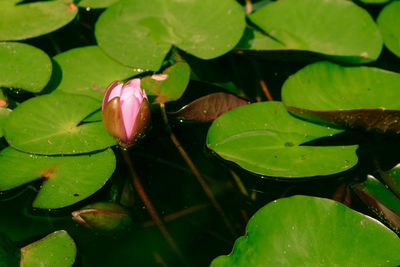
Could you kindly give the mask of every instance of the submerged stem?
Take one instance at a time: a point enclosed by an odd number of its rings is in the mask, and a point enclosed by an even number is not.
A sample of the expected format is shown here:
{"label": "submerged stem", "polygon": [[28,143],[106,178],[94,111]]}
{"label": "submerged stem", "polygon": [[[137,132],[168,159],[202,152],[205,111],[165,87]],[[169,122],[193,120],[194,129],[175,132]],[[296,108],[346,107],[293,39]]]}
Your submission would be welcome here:
{"label": "submerged stem", "polygon": [[123,157],[128,167],[129,171],[131,175],[134,187],[152,218],[164,237],[172,248],[181,259],[187,266],[187,262],[181,251],[179,249],[172,237],[169,233],[164,224],[153,205],[147,195],[132,164],[131,161],[130,156],[127,150],[122,150]]}
{"label": "submerged stem", "polygon": [[206,194],[217,211],[221,216],[225,224],[231,233],[235,236],[235,229],[227,218],[222,208],[216,199],[210,188],[202,177],[200,173],[186,152],[183,148],[174,134],[171,129],[169,124],[168,119],[166,112],[164,103],[160,103],[161,112],[166,129],[167,130],[172,141],[176,147],[187,164],[190,168],[200,184]]}

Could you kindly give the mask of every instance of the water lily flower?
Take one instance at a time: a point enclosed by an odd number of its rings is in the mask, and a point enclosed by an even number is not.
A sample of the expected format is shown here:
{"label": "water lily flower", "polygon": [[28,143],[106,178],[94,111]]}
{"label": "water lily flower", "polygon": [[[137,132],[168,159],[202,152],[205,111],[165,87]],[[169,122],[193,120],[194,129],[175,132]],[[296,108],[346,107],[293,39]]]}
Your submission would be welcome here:
{"label": "water lily flower", "polygon": [[150,120],[150,111],[148,99],[145,91],[140,88],[140,78],[130,80],[125,83],[115,81],[108,86],[103,99],[102,110],[102,118],[103,124],[106,130],[117,139],[118,143],[125,148],[133,145],[137,140],[143,136]]}

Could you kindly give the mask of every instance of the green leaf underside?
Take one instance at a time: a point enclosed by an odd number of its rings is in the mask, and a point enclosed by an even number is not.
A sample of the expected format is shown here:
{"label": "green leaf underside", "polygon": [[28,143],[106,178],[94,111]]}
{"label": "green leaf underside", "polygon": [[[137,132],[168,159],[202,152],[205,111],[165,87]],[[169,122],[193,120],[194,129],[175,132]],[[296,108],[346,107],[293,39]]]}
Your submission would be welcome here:
{"label": "green leaf underside", "polygon": [[21,40],[39,36],[57,30],[70,22],[76,15],[78,11],[77,7],[73,5],[71,0],[37,1],[39,2],[16,5],[21,0],[5,0],[0,2],[0,9],[3,13],[0,17],[0,40]]}
{"label": "green leaf underside", "polygon": [[372,176],[368,174],[367,180],[360,184],[356,184],[352,186],[352,187],[363,202],[371,209],[382,219],[388,223],[391,227],[397,231],[400,231],[400,200],[386,187],[382,183]]}
{"label": "green leaf underside", "polygon": [[106,148],[115,144],[114,139],[105,130],[101,122],[86,123],[79,125],[82,120],[99,108],[99,102],[90,97],[61,93],[56,94],[45,95],[32,98],[24,102],[15,109],[10,115],[6,123],[4,131],[7,142],[16,149],[26,152],[38,154],[70,154],[85,153]]}
{"label": "green leaf underside", "polygon": [[76,246],[73,240],[65,230],[61,230],[52,233],[41,239],[21,249],[22,254],[21,263],[20,267],[54,266],[70,267],[74,264],[77,251]]}
{"label": "green leaf underside", "polygon": [[232,161],[247,170],[262,175],[291,178],[296,178],[335,174],[349,169],[357,163],[356,146],[338,146],[334,147],[300,146],[302,144],[323,137],[330,136],[342,132],[340,130],[314,124],[300,120],[290,115],[280,102],[263,102],[236,108],[226,113],[214,121],[208,132],[206,145],[224,159]]}
{"label": "green leaf underside", "polygon": [[230,51],[240,39],[245,26],[244,14],[240,5],[232,0],[219,0],[217,5],[214,0],[192,1],[177,1],[151,0],[147,1],[133,0],[131,1],[121,1],[107,9],[100,17],[96,24],[95,33],[99,45],[107,54],[126,65],[157,71],[160,67],[167,53],[173,45],[197,57],[208,59],[217,57]]}
{"label": "green leaf underside", "polygon": [[105,91],[109,84],[116,80],[123,80],[136,75],[143,71],[124,66],[113,60],[103,53],[101,49],[97,46],[88,46],[69,50],[54,57],[53,60],[58,64],[61,69],[61,80],[55,90],[70,93],[90,96],[100,101],[102,101]]}
{"label": "green leaf underside", "polygon": [[396,122],[400,120],[400,103],[396,100],[400,98],[400,74],[370,67],[344,67],[328,62],[318,62],[307,66],[296,73],[287,79],[282,88],[282,99],[285,105],[292,112],[301,117],[317,121],[326,121],[351,126],[355,126],[372,129],[400,131],[400,125]]}
{"label": "green leaf underside", "polygon": [[10,109],[0,107],[0,137],[3,137],[4,133],[3,129],[5,122],[9,115],[11,111]]}
{"label": "green leaf underside", "polygon": [[393,2],[384,7],[377,19],[378,25],[382,33],[384,43],[387,48],[394,54],[400,58],[400,30],[399,32],[400,24],[400,1],[393,1]]}
{"label": "green leaf underside", "polygon": [[41,50],[33,46],[21,43],[11,43],[4,42],[0,44],[0,87],[16,88],[25,90],[31,92],[40,92],[46,85],[49,82],[52,70],[52,66],[50,58]]}
{"label": "green leaf underside", "polygon": [[[271,37],[263,36],[259,33],[253,33],[255,39],[251,40],[251,33],[245,38],[250,38],[248,41],[242,40],[245,48],[251,48],[254,42],[254,49],[263,50],[292,50],[309,51],[326,55],[345,62],[356,63],[361,63],[370,62],[376,60],[379,55],[382,48],[382,38],[378,29],[375,23],[367,11],[359,7],[350,1],[336,0],[327,1],[313,0],[305,0],[301,1],[293,0],[281,0],[266,5],[255,12],[249,15],[250,20],[268,34]],[[268,40],[272,37],[275,40]]]}
{"label": "green leaf underside", "polygon": [[90,196],[103,187],[103,186],[112,174],[116,166],[116,162],[115,157],[111,149],[92,154],[67,156],[46,156],[34,155],[18,151],[10,147],[0,151],[0,168],[2,171],[0,178],[0,190],[3,191],[12,189],[36,180],[41,178],[45,178],[38,194],[33,204],[33,207],[47,209],[56,209],[68,206],[76,203]]}
{"label": "green leaf underside", "polygon": [[154,102],[159,103],[164,103],[177,100],[181,97],[185,90],[189,82],[190,78],[190,68],[188,64],[184,62],[178,62],[163,71],[161,75],[156,75],[144,77],[141,81],[141,88],[145,90],[148,95],[156,97]]}
{"label": "green leaf underside", "polygon": [[354,211],[338,202],[327,199],[303,196],[295,196],[272,202],[260,209],[250,220],[246,228],[248,234],[236,240],[232,253],[228,256],[220,256],[212,262],[211,267],[233,266],[398,266],[400,262],[400,239],[390,230],[374,219]]}
{"label": "green leaf underside", "polygon": [[83,0],[78,3],[78,4],[80,7],[89,8],[105,8],[117,2],[119,0]]}

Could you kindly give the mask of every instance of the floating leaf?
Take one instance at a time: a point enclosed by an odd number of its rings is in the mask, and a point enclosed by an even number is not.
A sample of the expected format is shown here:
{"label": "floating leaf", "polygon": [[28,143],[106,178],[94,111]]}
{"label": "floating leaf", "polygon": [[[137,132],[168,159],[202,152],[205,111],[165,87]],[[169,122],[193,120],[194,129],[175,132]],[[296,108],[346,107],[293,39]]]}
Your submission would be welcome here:
{"label": "floating leaf", "polygon": [[399,32],[400,24],[400,1],[393,1],[393,2],[385,6],[379,15],[377,19],[377,23],[382,33],[384,43],[387,48],[394,54],[400,58],[400,30]]}
{"label": "floating leaf", "polygon": [[50,79],[52,71],[52,65],[49,57],[41,50],[33,46],[21,43],[10,43],[4,42],[0,44],[0,87],[16,88],[25,90],[31,92],[40,92],[46,85]]}
{"label": "floating leaf", "polygon": [[10,239],[5,234],[0,232],[0,267],[17,267],[19,266],[20,256],[20,251]]}
{"label": "floating leaf", "polygon": [[244,37],[248,39],[240,42],[249,45],[240,47],[253,49],[252,43],[254,43],[254,49],[263,50],[289,50],[308,51],[324,55],[336,60],[352,63],[364,63],[373,61],[377,59],[382,48],[382,38],[378,29],[372,18],[367,11],[358,6],[351,1],[335,0],[330,1],[310,0],[281,0],[266,5],[255,12],[249,15],[250,20],[268,34],[262,37],[260,33],[253,33],[255,39],[251,40],[251,34]]}
{"label": "floating leaf", "polygon": [[189,82],[190,78],[190,68],[188,64],[184,62],[178,62],[166,69],[160,74],[144,77],[141,81],[141,87],[145,90],[148,95],[156,97],[154,101],[156,103],[164,103],[172,101],[179,99],[185,90]]}
{"label": "floating leaf", "polygon": [[81,0],[83,1],[79,1],[78,5],[81,7],[88,8],[105,8],[117,2],[119,0]]}
{"label": "floating leaf", "polygon": [[244,14],[240,5],[235,0],[219,0],[217,4],[214,0],[192,1],[175,1],[153,0],[147,1],[134,0],[130,1],[121,1],[107,9],[100,17],[96,24],[95,33],[99,45],[108,55],[126,65],[157,71],[160,67],[167,53],[173,45],[197,57],[208,59],[217,57],[230,51],[240,39],[244,29],[245,23]]}
{"label": "floating leaf", "polygon": [[90,96],[99,100],[102,101],[106,89],[109,84],[116,80],[124,80],[140,73],[142,70],[135,69],[121,65],[104,54],[98,46],[88,46],[69,50],[63,53],[56,55],[53,59],[61,70],[60,76],[62,80],[58,81],[52,81],[52,83],[60,83],[58,84],[52,84],[51,87],[55,87],[56,91],[63,91],[63,92]]}
{"label": "floating leaf", "polygon": [[400,198],[400,164],[397,164],[396,166],[389,170],[384,172],[382,171],[381,170],[380,175],[382,179],[396,195]]}
{"label": "floating leaf", "polygon": [[1,108],[0,106],[0,137],[3,137],[4,132],[3,131],[4,124],[6,119],[7,119],[11,111],[12,110],[5,108]]}
{"label": "floating leaf", "polygon": [[392,0],[359,0],[360,2],[368,4],[382,4],[390,1]]}
{"label": "floating leaf", "polygon": [[171,112],[170,114],[176,115],[180,118],[187,120],[199,122],[210,122],[214,120],[223,114],[236,107],[249,104],[247,103],[249,102],[234,95],[221,92],[213,93],[199,98],[194,101],[183,107],[179,110],[175,112]]}
{"label": "floating leaf", "polygon": [[116,166],[116,161],[113,153],[110,149],[100,152],[92,154],[68,156],[42,156],[25,153],[23,153],[9,147],[0,151],[0,168],[2,171],[0,178],[0,191],[9,190],[39,179],[44,178],[45,179],[37,196],[33,204],[33,207],[47,209],[56,209],[68,206],[80,201],[90,196],[103,187],[112,174]]}
{"label": "floating leaf", "polygon": [[0,19],[0,40],[21,40],[43,35],[58,29],[69,23],[76,16],[78,9],[71,0],[38,1],[31,3],[21,3],[21,0],[4,0],[0,2],[0,9],[2,12]]}
{"label": "floating leaf", "polygon": [[228,256],[220,256],[212,262],[211,267],[260,266],[398,266],[400,262],[400,240],[397,235],[376,220],[352,210],[338,202],[327,199],[303,196],[295,196],[272,202],[260,209],[250,220],[246,228],[248,234],[236,240],[232,253]]}
{"label": "floating leaf", "polygon": [[301,144],[326,136],[331,136],[342,131],[299,120],[288,113],[280,102],[262,102],[236,108],[226,113],[214,121],[208,132],[207,139],[207,145],[221,157],[236,163],[246,170],[262,175],[292,178],[335,174],[349,169],[357,163],[356,146],[301,146]]}
{"label": "floating leaf", "polygon": [[380,217],[388,223],[392,227],[398,232],[400,231],[400,199],[396,197],[393,193],[374,177],[368,174],[367,180],[360,184],[356,184],[352,186],[354,190],[363,202],[370,208]]}
{"label": "floating leaf", "polygon": [[370,67],[344,67],[328,62],[319,62],[307,66],[296,73],[287,79],[282,88],[282,99],[287,109],[291,112],[301,117],[315,121],[325,121],[341,125],[361,127],[368,129],[375,129],[383,131],[391,131],[400,132],[400,103],[396,100],[400,98],[400,74]]}
{"label": "floating leaf", "polygon": [[21,249],[22,257],[20,266],[23,267],[52,266],[56,266],[69,267],[74,264],[77,251],[76,250],[76,246],[73,240],[65,230],[59,230],[61,231],[56,231],[37,241]]}
{"label": "floating leaf", "polygon": [[12,111],[5,125],[5,136],[8,143],[15,148],[23,151],[38,154],[66,154],[85,153],[106,148],[115,144],[114,138],[105,131],[101,122],[84,123],[80,124],[83,119],[98,109],[99,105],[98,101],[86,96],[58,93],[59,94],[45,95],[32,98],[24,102]]}

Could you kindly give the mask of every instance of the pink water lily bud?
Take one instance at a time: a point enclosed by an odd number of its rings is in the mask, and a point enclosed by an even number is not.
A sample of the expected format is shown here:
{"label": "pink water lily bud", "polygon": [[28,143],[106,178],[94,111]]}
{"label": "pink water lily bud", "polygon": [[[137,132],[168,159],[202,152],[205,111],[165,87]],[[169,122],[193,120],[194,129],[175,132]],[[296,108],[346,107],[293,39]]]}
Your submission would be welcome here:
{"label": "pink water lily bud", "polygon": [[102,110],[102,118],[103,124],[106,130],[117,139],[120,145],[126,148],[133,145],[135,142],[143,136],[150,120],[150,109],[148,99],[145,91],[140,88],[140,79],[133,79],[123,83],[115,81],[108,86],[103,99]]}

